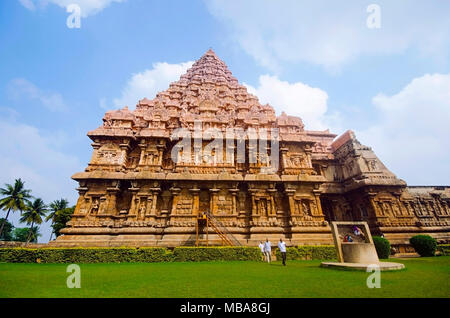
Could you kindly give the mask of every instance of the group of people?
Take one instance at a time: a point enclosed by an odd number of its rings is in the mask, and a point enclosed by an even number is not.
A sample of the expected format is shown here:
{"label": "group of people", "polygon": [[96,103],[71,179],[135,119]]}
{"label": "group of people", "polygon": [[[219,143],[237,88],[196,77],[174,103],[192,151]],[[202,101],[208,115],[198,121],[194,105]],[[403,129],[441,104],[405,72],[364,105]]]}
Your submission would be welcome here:
{"label": "group of people", "polygon": [[365,235],[363,231],[358,227],[355,225],[353,225],[352,228],[354,235],[358,236],[362,236],[360,237],[365,240]]}
{"label": "group of people", "polygon": [[[262,240],[259,245],[259,247],[262,253],[262,258],[266,260],[269,264],[271,261],[271,243],[267,238],[266,240],[263,244]],[[282,262],[285,267],[286,265],[286,244],[280,237],[280,241],[278,243],[278,247],[281,253],[282,257]]]}
{"label": "group of people", "polygon": [[[364,241],[365,239],[365,235],[363,231],[358,227],[355,225],[353,225],[352,228],[352,233],[357,237],[361,237]],[[345,234],[343,241],[346,242],[352,242],[354,241],[353,237],[349,234],[347,234],[346,236]]]}

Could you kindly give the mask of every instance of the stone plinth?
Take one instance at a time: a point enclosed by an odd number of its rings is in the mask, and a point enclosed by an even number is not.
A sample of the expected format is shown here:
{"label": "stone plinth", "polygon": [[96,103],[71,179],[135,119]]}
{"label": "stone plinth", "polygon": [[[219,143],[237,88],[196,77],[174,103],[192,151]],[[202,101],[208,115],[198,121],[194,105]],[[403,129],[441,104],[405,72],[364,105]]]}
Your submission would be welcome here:
{"label": "stone plinth", "polygon": [[405,268],[404,264],[392,262],[379,262],[371,264],[355,263],[328,262],[322,262],[321,267],[340,269],[353,270],[360,270],[367,271],[367,270],[369,266],[378,265],[381,272],[382,271],[400,270]]}
{"label": "stone plinth", "polygon": [[[372,268],[375,264],[381,271],[396,270],[402,269],[405,267],[403,264],[390,262],[380,262],[377,253],[367,222],[332,222],[331,225],[333,237],[334,240],[338,258],[338,262],[325,262],[321,263],[321,267],[342,269],[365,270]],[[352,242],[342,241],[346,236],[352,236]],[[356,227],[360,233],[358,236],[354,231]]]}
{"label": "stone plinth", "polygon": [[342,251],[345,264],[346,263],[366,263],[370,264],[374,263],[378,263],[379,261],[376,250],[374,244],[366,243],[355,243],[342,243]]}

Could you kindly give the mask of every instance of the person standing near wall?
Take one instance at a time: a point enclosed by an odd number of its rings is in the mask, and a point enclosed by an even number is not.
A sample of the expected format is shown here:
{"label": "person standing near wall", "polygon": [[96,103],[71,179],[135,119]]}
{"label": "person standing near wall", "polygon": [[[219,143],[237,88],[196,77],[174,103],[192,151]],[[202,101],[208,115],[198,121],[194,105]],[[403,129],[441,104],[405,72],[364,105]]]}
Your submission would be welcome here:
{"label": "person standing near wall", "polygon": [[270,263],[271,261],[271,245],[270,241],[266,238],[266,242],[264,244],[264,253],[266,257],[267,262]]}
{"label": "person standing near wall", "polygon": [[278,247],[281,253],[282,257],[282,262],[285,267],[286,265],[286,245],[284,241],[280,238],[280,242],[278,243]]}
{"label": "person standing near wall", "polygon": [[265,254],[264,245],[262,241],[260,241],[259,247],[261,251],[262,255],[262,259],[264,262]]}

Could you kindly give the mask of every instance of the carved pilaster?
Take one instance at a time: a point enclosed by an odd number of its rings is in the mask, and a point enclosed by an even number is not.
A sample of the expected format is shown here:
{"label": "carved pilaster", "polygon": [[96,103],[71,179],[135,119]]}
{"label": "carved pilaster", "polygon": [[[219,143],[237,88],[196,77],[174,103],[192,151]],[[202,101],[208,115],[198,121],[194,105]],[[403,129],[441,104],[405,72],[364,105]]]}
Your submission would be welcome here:
{"label": "carved pilaster", "polygon": [[251,196],[251,213],[252,217],[258,216],[257,215],[257,210],[258,212],[257,205],[256,194],[256,190],[254,189],[250,189],[248,190]]}
{"label": "carved pilaster", "polygon": [[172,202],[171,215],[175,215],[178,213],[176,213],[177,211],[176,210],[179,198],[179,194],[181,190],[180,188],[173,187],[169,189],[172,195]]}
{"label": "carved pilaster", "polygon": [[188,190],[192,193],[193,199],[192,214],[194,215],[198,215],[199,213],[199,193],[200,189],[196,188],[195,188]]}
{"label": "carved pilaster", "polygon": [[320,198],[321,191],[319,190],[313,190],[315,204],[316,208],[314,212],[312,211],[312,215],[317,217],[321,217],[324,218],[324,216],[321,205]]}
{"label": "carved pilaster", "polygon": [[293,189],[286,189],[285,192],[288,197],[289,205],[290,215],[296,215],[295,202],[294,198],[295,190]]}
{"label": "carved pilaster", "polygon": [[138,211],[137,212],[138,208],[137,200],[138,202],[137,193],[137,192],[141,189],[137,187],[137,183],[135,181],[133,182],[132,183],[132,187],[127,189],[132,193],[132,196],[130,208],[128,214],[130,216],[136,216]]}
{"label": "carved pilaster", "polygon": [[268,211],[270,216],[276,216],[277,211],[275,203],[274,196],[277,191],[277,190],[273,188],[269,188],[267,191],[269,192],[270,197],[270,206],[269,211]]}
{"label": "carved pilaster", "polygon": [[218,209],[217,200],[217,194],[220,190],[221,189],[212,188],[214,189],[210,189],[211,196],[210,203],[210,210],[212,215],[216,215],[217,213],[217,207]]}
{"label": "carved pilaster", "polygon": [[125,166],[127,162],[127,154],[130,149],[129,140],[124,139],[123,142],[124,143],[119,144],[119,146],[121,150],[121,156],[119,162],[122,166]]}
{"label": "carved pilaster", "polygon": [[149,216],[156,216],[157,212],[157,210],[158,196],[161,190],[159,187],[150,188],[150,190],[152,199],[151,201],[151,205],[150,209],[146,210],[149,212],[147,212]]}
{"label": "carved pilaster", "polygon": [[227,190],[231,193],[232,197],[232,213],[233,215],[237,215],[238,214],[237,207],[237,194],[239,191],[239,189],[234,188]]}

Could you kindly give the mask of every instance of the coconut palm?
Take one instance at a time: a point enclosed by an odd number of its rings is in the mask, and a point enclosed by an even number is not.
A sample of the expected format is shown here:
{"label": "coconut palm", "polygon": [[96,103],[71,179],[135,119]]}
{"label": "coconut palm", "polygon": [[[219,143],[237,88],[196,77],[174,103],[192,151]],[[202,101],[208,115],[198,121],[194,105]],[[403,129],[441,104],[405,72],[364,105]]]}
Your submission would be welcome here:
{"label": "coconut palm", "polygon": [[54,232],[53,227],[54,221],[55,223],[55,218],[59,212],[67,208],[69,203],[68,200],[64,199],[54,200],[49,206],[50,208],[50,212],[45,219],[46,223],[50,220],[52,221],[51,225],[52,229],[50,238],[50,242]]}
{"label": "coconut palm", "polygon": [[0,228],[0,237],[10,212],[12,211],[14,212],[19,210],[21,213],[25,209],[26,205],[32,197],[30,193],[31,191],[24,188],[24,182],[20,179],[16,179],[14,185],[9,184],[5,184],[5,188],[0,188],[0,194],[2,197],[0,200],[0,209],[8,212],[5,217]]}
{"label": "coconut palm", "polygon": [[27,244],[29,242],[32,236],[33,231],[32,231],[34,224],[41,224],[43,220],[42,219],[48,211],[48,207],[44,203],[42,199],[38,198],[32,202],[28,202],[20,220],[20,222],[26,222],[28,226],[31,224],[27,240]]}

